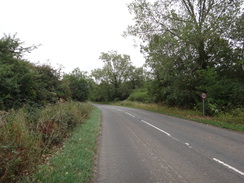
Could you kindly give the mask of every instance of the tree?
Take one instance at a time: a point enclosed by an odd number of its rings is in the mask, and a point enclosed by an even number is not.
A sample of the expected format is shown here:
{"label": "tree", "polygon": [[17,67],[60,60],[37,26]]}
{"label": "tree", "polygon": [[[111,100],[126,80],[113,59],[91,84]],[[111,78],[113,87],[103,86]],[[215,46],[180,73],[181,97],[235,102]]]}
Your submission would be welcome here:
{"label": "tree", "polygon": [[145,73],[146,73],[143,68],[144,67],[135,68],[137,67],[133,66],[131,68],[131,73],[130,71],[128,82],[130,85],[130,86],[132,89],[143,88],[145,83],[146,78]]}
{"label": "tree", "polygon": [[59,71],[53,68],[49,65],[44,64],[39,66],[34,66],[33,70],[35,71],[36,75],[34,79],[35,83],[36,101],[34,102],[44,105],[48,103],[53,103],[57,102],[60,97],[59,95],[58,97],[58,89],[62,83],[60,79],[60,75]]}
{"label": "tree", "polygon": [[82,102],[87,101],[90,90],[90,85],[89,80],[84,72],[83,72],[79,70],[81,69],[77,68],[73,70],[71,74],[64,75],[63,81],[67,81],[69,83],[69,87],[71,92],[72,99],[78,101]]}
{"label": "tree", "polygon": [[23,47],[24,42],[22,42],[15,36],[5,36],[0,39],[0,110],[7,110],[13,108],[17,109],[21,107],[25,104],[37,106],[42,106],[48,103],[55,103],[61,97],[65,99],[70,99],[70,90],[67,84],[61,80],[60,71],[55,69],[48,65],[35,65],[31,63],[23,58],[25,54],[30,52],[38,46]]}
{"label": "tree", "polygon": [[110,83],[113,84],[116,89],[120,87],[121,84],[125,82],[128,78],[129,76],[130,70],[132,66],[129,55],[123,55],[119,54],[115,51],[111,51],[107,53],[101,53],[100,59],[105,63],[104,68],[103,68],[107,75]]}
{"label": "tree", "polygon": [[[241,0],[232,1],[210,0],[191,0],[171,1],[167,0],[161,1],[156,1],[153,5],[145,0],[136,0],[129,5],[130,12],[136,14],[134,19],[136,22],[134,26],[129,26],[127,30],[127,34],[137,36],[149,43],[155,40],[155,36],[165,40],[171,39],[178,42],[178,47],[172,47],[172,54],[178,56],[178,52],[180,52],[179,47],[180,46],[189,47],[189,50],[194,58],[194,60],[192,60],[199,69],[206,69],[207,66],[212,65],[217,66],[219,57],[224,58],[220,56],[224,52],[217,52],[214,50],[223,44],[223,42],[225,47],[225,41],[229,42],[232,41],[232,48],[243,46],[239,44],[240,39],[237,35],[235,41],[232,37],[233,27],[239,25],[236,21],[241,15]],[[185,60],[183,56],[181,56],[182,60]],[[160,49],[164,50],[166,49],[162,48]]]}
{"label": "tree", "polygon": [[35,99],[34,82],[35,73],[30,69],[32,66],[30,63],[23,59],[23,55],[27,52],[32,51],[36,46],[27,47],[23,47],[23,43],[15,35],[11,37],[11,36],[4,35],[4,37],[0,39],[0,89],[0,110],[6,110],[12,108],[16,108],[20,107],[24,103],[26,103]]}
{"label": "tree", "polygon": [[239,0],[232,1],[210,0],[189,0],[173,1],[167,0],[157,1],[150,3],[145,0],[135,0],[128,6],[130,11],[134,16],[135,24],[128,27],[124,35],[131,35],[139,37],[142,41],[141,48],[146,57],[147,66],[152,67],[152,81],[149,88],[156,101],[164,101],[172,105],[189,106],[193,107],[196,103],[199,97],[195,96],[200,93],[199,89],[204,84],[205,76],[202,71],[207,71],[213,68],[218,76],[217,78],[221,77],[243,83],[240,78],[243,78],[244,69],[243,56],[243,34],[239,33],[243,26],[243,12],[240,10],[243,5],[243,1]]}
{"label": "tree", "polygon": [[128,81],[130,75],[133,70],[133,68],[132,64],[130,60],[130,56],[128,55],[124,55],[118,54],[117,51],[111,51],[107,53],[102,52],[99,58],[100,59],[104,62],[104,65],[102,69],[94,69],[92,72],[92,76],[96,79],[97,83],[104,87],[101,88],[105,88],[111,97],[108,97],[109,100],[117,98],[117,99],[121,99],[125,97],[123,95],[125,91],[122,91],[121,88],[122,84]]}

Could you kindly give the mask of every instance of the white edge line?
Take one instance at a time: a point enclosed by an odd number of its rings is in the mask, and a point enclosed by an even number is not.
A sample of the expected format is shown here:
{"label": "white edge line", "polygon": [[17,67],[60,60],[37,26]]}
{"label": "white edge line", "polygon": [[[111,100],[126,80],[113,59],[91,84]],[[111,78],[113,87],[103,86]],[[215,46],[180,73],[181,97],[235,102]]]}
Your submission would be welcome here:
{"label": "white edge line", "polygon": [[135,118],[135,116],[127,112],[125,112],[126,114]]}
{"label": "white edge line", "polygon": [[244,173],[241,171],[223,162],[215,158],[213,158],[213,160],[229,168],[230,169],[231,169],[240,174],[244,176]]}
{"label": "white edge line", "polygon": [[169,136],[172,136],[170,134],[166,132],[155,126],[143,120],[141,120],[142,122],[156,129],[165,134]]}

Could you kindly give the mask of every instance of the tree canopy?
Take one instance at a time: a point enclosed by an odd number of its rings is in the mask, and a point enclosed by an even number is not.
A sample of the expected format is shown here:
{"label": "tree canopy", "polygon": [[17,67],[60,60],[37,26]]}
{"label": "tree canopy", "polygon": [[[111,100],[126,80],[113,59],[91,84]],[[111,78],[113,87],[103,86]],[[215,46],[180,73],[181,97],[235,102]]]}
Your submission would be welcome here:
{"label": "tree canopy", "polygon": [[[235,105],[236,106],[243,105],[243,99],[237,105],[230,99],[238,95],[244,90],[242,86],[244,75],[243,46],[244,46],[243,37],[243,12],[241,8],[244,2],[240,0],[231,1],[211,0],[184,0],[178,1],[162,0],[151,3],[145,0],[135,0],[128,6],[129,10],[134,16],[135,25],[128,26],[125,35],[137,36],[142,39],[141,49],[146,58],[146,65],[152,69],[152,81],[149,90],[154,97],[155,101],[163,101],[171,105],[187,106],[192,107],[198,103],[199,99],[199,93],[203,92],[218,91],[218,94],[210,95],[214,104],[219,107]],[[225,83],[232,83],[228,86],[228,90],[224,89]],[[208,77],[215,76],[212,78]]]}
{"label": "tree canopy", "polygon": [[134,88],[140,86],[144,85],[143,72],[143,68],[137,68],[133,66],[129,55],[116,53],[118,51],[110,51],[106,53],[102,52],[99,58],[101,60],[105,63],[102,69],[98,68],[93,70],[91,75],[95,80],[97,84],[95,88],[93,98],[94,100],[103,101],[122,100],[126,99]]}
{"label": "tree canopy", "polygon": [[82,72],[79,68],[75,68],[72,72],[73,73],[64,75],[63,81],[65,81],[68,83],[71,93],[72,99],[78,101],[83,102],[87,100],[88,98],[89,93],[90,89],[90,84],[89,80],[84,72]]}
{"label": "tree canopy", "polygon": [[74,70],[70,75],[66,74],[64,78],[62,78],[61,73],[59,69],[55,69],[50,66],[45,64],[41,65],[35,65],[24,59],[24,55],[30,52],[38,46],[24,47],[24,42],[21,42],[19,38],[16,37],[16,35],[12,36],[3,35],[5,36],[0,39],[0,110],[8,110],[12,108],[16,109],[21,107],[26,104],[40,107],[49,103],[55,103],[61,98],[65,100],[69,100],[71,99],[81,101],[86,101],[88,98],[88,93],[90,89],[88,86],[88,78],[84,77],[83,73],[78,69]]}

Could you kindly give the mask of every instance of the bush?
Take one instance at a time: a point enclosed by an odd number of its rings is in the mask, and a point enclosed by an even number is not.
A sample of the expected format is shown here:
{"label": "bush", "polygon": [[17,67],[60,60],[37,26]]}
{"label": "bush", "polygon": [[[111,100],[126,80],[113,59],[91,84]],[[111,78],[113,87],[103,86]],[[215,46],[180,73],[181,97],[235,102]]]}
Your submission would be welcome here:
{"label": "bush", "polygon": [[145,103],[149,103],[151,101],[147,91],[146,89],[135,89],[130,95],[128,98],[128,100],[133,101],[141,102]]}
{"label": "bush", "polygon": [[19,176],[24,174],[33,169],[33,166],[38,163],[41,155],[41,150],[40,146],[41,142],[40,135],[29,131],[26,122],[24,111],[20,111],[16,113],[13,112],[6,117],[0,127],[0,143],[1,141],[0,148],[0,182],[16,182],[18,177]]}
{"label": "bush", "polygon": [[56,145],[62,142],[62,140],[68,136],[70,131],[79,123],[80,123],[88,117],[92,109],[92,105],[84,103],[68,102],[70,103],[60,103],[52,106],[48,106],[43,110],[41,111],[39,119],[36,128],[37,133],[41,133],[42,137],[44,151],[49,149],[54,145]]}
{"label": "bush", "polygon": [[28,106],[18,111],[2,112],[0,115],[1,122],[0,123],[0,182],[17,182],[17,178],[33,171],[35,167],[40,161],[43,154],[49,152],[54,146],[59,144],[64,141],[64,140],[78,123],[82,123],[89,115],[93,108],[91,104],[71,102],[64,103],[58,103],[54,105],[50,105],[45,108],[41,109],[32,108]]}

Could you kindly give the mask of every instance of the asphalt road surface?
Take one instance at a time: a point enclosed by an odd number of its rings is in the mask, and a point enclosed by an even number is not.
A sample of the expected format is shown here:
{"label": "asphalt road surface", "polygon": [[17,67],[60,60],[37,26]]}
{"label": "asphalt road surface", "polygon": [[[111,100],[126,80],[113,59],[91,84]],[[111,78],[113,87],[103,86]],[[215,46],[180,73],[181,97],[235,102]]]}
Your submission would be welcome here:
{"label": "asphalt road surface", "polygon": [[169,182],[178,183],[183,182],[206,183],[214,182],[223,183],[244,183],[244,134],[239,133],[190,121],[142,110],[106,105],[96,105],[102,112],[102,128],[95,182],[104,183],[140,183]]}

